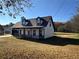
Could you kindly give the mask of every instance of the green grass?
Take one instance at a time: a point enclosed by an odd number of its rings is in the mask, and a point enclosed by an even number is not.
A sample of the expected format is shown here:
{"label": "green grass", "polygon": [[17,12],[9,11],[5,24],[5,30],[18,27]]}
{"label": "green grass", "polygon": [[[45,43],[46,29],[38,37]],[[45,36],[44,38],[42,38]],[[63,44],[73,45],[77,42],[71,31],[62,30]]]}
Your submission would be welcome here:
{"label": "green grass", "polygon": [[41,43],[36,42],[32,41],[24,40],[20,39],[16,39],[16,38],[11,36],[11,37],[0,38],[0,59],[79,59],[79,45],[72,45],[70,44],[62,46],[57,45],[53,45],[52,43],[52,45]]}

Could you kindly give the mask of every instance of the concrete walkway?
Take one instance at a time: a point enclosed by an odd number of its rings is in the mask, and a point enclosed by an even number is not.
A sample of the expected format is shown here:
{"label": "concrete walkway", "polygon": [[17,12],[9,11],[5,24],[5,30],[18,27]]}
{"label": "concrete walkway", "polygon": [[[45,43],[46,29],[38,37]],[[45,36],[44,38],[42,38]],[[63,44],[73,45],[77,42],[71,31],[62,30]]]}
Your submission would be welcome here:
{"label": "concrete walkway", "polygon": [[7,37],[13,36],[9,34],[6,35],[1,35],[0,38]]}

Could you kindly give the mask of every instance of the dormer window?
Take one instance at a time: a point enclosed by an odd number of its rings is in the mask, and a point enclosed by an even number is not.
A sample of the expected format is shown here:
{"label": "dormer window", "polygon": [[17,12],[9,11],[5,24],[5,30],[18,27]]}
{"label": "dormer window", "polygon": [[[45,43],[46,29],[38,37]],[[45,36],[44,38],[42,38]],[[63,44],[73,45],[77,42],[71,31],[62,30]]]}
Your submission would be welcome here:
{"label": "dormer window", "polygon": [[41,25],[43,21],[41,19],[40,21]]}
{"label": "dormer window", "polygon": [[43,21],[39,18],[37,20],[37,25],[41,25]]}
{"label": "dormer window", "polygon": [[27,23],[29,22],[25,22],[25,25],[29,24]]}
{"label": "dormer window", "polygon": [[38,23],[40,23],[40,19],[38,17],[37,22]]}
{"label": "dormer window", "polygon": [[27,21],[25,17],[20,18],[22,19],[22,25],[26,26],[28,23],[28,19]]}
{"label": "dormer window", "polygon": [[26,26],[28,23],[27,19],[26,21],[23,21],[22,24]]}

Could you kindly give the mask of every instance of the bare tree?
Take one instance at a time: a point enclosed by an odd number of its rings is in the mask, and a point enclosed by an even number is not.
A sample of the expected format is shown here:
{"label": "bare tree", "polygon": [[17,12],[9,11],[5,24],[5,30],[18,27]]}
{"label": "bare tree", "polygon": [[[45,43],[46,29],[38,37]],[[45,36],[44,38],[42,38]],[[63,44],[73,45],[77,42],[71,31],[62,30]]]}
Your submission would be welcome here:
{"label": "bare tree", "polygon": [[72,26],[74,27],[72,27],[75,32],[79,32],[79,14],[78,14],[74,16],[72,20]]}
{"label": "bare tree", "polygon": [[66,23],[64,27],[65,27],[65,29],[71,32],[79,32],[79,9],[78,7],[76,15],[73,16],[71,20]]}
{"label": "bare tree", "polygon": [[4,15],[7,14],[12,17],[15,18],[16,18],[16,15],[19,15],[20,12],[24,12],[24,8],[27,8],[32,6],[32,4],[31,0],[0,0],[0,14]]}

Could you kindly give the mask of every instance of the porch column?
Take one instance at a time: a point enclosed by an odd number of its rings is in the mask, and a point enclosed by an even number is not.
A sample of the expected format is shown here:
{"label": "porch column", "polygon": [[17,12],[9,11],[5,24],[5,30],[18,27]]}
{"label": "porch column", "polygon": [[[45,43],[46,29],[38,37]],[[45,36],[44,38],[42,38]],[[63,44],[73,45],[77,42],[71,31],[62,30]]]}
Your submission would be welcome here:
{"label": "porch column", "polygon": [[18,29],[18,35],[20,38],[20,29]]}
{"label": "porch column", "polygon": [[21,35],[21,29],[19,29],[19,35]]}
{"label": "porch column", "polygon": [[39,38],[43,37],[42,36],[41,29],[39,29]]}
{"label": "porch column", "polygon": [[23,34],[25,37],[25,28],[23,28]]}

